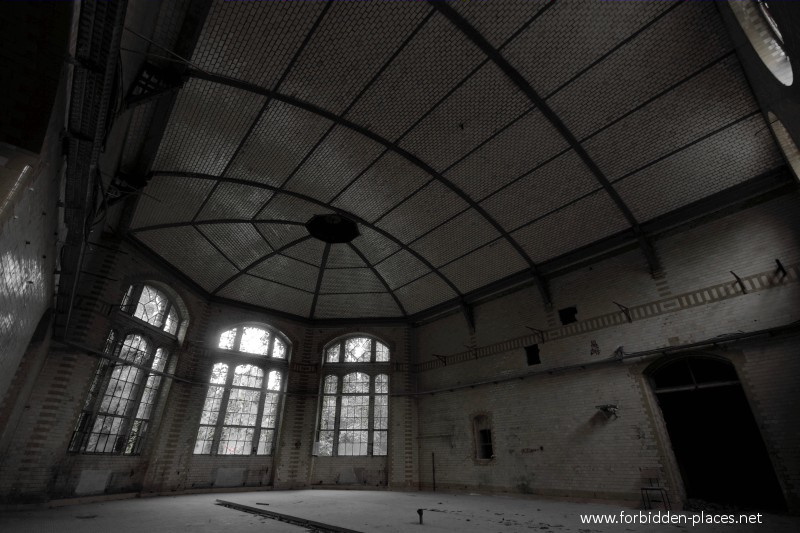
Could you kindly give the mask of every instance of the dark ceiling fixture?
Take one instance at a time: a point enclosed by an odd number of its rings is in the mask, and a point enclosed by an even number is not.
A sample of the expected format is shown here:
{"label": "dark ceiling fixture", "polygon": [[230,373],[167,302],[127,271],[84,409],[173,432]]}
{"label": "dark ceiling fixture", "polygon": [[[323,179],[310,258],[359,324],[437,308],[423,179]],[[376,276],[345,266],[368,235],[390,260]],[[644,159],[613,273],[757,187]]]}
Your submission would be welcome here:
{"label": "dark ceiling fixture", "polygon": [[338,214],[327,214],[323,215],[315,215],[305,225],[310,235],[326,243],[348,243],[361,234],[360,233],[356,223]]}

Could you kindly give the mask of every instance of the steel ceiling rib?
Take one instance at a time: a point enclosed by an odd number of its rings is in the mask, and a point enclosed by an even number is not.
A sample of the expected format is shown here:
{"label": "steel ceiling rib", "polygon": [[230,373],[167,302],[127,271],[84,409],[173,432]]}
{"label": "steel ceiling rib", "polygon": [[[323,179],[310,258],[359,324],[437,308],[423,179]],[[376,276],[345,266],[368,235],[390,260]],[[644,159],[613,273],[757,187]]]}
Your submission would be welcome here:
{"label": "steel ceiling rib", "polygon": [[[295,53],[279,79],[276,83],[274,89],[277,90],[288,75],[293,66],[325,16],[333,3],[329,0],[321,11],[314,23]],[[272,99],[268,97],[253,120],[250,126],[238,144],[231,157],[220,174],[224,176],[249,138],[269,106]],[[201,205],[192,220],[196,221],[206,204],[214,194],[220,183],[216,183],[210,191],[204,202]],[[257,211],[257,214],[263,210],[263,207]],[[272,199],[271,198],[265,202],[264,206]]]}
{"label": "steel ceiling rib", "polygon": [[[543,295],[548,303],[550,302],[549,293],[545,281],[539,274],[533,261],[522,248],[496,220],[492,217],[474,200],[462,190],[435,170],[431,166],[403,148],[367,128],[354,123],[338,115],[316,105],[276,91],[259,87],[248,82],[228,77],[191,69],[187,75],[224,85],[229,85],[237,88],[266,96],[320,115],[338,125],[351,129],[380,144],[407,160],[428,174],[448,188],[466,202],[480,215],[495,228],[498,233],[510,243],[515,251],[525,260]],[[163,175],[183,175],[192,177],[198,174],[159,172]],[[273,186],[268,188],[287,194],[290,192]],[[334,210],[330,205],[314,200],[318,204]],[[242,180],[236,180],[237,183],[244,183],[253,186],[252,182],[246,182]],[[209,179],[220,179],[215,176],[205,176]],[[455,290],[454,286],[447,280],[449,285]],[[301,195],[307,200],[312,198]],[[352,214],[344,213],[352,218]],[[415,254],[418,258],[423,259],[419,255]],[[401,246],[406,246],[398,241]]]}
{"label": "steel ceiling rib", "polygon": [[[453,8],[444,2],[432,0],[427,1],[444,16],[474,44],[484,52],[531,101],[559,132],[572,148],[581,158],[622,213],[635,233],[652,273],[659,271],[661,267],[654,249],[631,211],[611,184],[609,180],[561,119],[520,73],[481,33]],[[511,243],[520,246],[514,239],[510,239]]]}
{"label": "steel ceiling rib", "polygon": [[[237,273],[226,280],[215,289],[211,294],[215,295],[222,289],[243,275],[256,266],[270,258],[278,254],[284,250],[311,238],[312,236],[308,235],[295,240],[281,247],[274,250],[268,254],[260,258],[248,265]],[[249,220],[245,220],[244,223],[249,222]]]}
{"label": "steel ceiling rib", "polygon": [[327,261],[330,252],[331,244],[326,242],[321,261],[319,267],[319,271],[316,283],[312,301],[309,314],[309,319],[313,320],[324,274]]}
{"label": "steel ceiling rib", "polygon": [[408,316],[404,307],[399,299],[383,277],[367,259],[357,247],[352,242],[347,244],[371,270],[376,277],[383,285],[394,300],[404,317]]}
{"label": "steel ceiling rib", "polygon": [[132,233],[141,231],[162,229],[190,225],[196,225],[194,226],[221,224],[238,223],[243,223],[243,222],[255,224],[262,223],[270,223],[290,225],[297,225],[304,226],[305,224],[301,222],[285,220],[271,219],[257,219],[253,220],[247,219],[210,219],[201,221],[189,221],[169,223],[154,225],[140,227],[128,230]]}
{"label": "steel ceiling rib", "polygon": [[[444,281],[457,295],[461,295],[455,284],[444,275],[422,256],[397,239],[390,233],[359,217],[342,209],[332,206],[312,197],[292,191],[283,190],[278,187],[265,184],[257,184],[246,180],[216,176],[204,174],[175,171],[154,171],[155,177],[162,176],[179,176],[245,185],[286,194],[328,209],[344,216],[380,234],[393,242],[398,246],[406,250],[423,263],[434,273]],[[274,251],[270,256],[266,256],[254,264],[250,265],[245,269],[252,268],[262,261],[286,248],[298,244],[311,236],[296,240],[289,244]],[[253,223],[252,219],[237,219],[230,222]],[[223,286],[219,286],[214,294]],[[226,284],[234,280],[230,279]]]}
{"label": "steel ceiling rib", "polygon": [[[428,13],[408,35],[388,59],[375,73],[371,78],[358,93],[344,110],[342,116],[346,115],[360,99],[378,79],[394,60],[427,23],[435,13],[435,9],[431,9]],[[312,156],[317,149],[327,138],[336,126],[335,121],[325,132],[317,142],[301,160],[281,185],[282,190],[288,183]],[[388,148],[376,157],[374,161],[370,164],[330,200],[330,204],[349,187],[353,183],[382,158],[388,150]],[[262,213],[273,198],[269,198],[264,204],[257,214]]]}

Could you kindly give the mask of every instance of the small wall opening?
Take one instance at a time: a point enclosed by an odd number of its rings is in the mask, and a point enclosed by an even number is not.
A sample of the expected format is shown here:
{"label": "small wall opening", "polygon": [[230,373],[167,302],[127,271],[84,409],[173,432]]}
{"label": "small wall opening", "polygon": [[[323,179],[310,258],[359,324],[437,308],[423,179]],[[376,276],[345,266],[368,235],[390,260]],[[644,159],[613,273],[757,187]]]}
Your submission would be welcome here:
{"label": "small wall opening", "polygon": [[525,346],[527,365],[529,366],[533,365],[537,365],[541,363],[540,354],[540,350],[538,344],[533,344],[535,345]]}
{"label": "small wall opening", "polygon": [[473,418],[473,426],[475,438],[475,443],[476,459],[482,461],[489,461],[494,458],[492,439],[491,421],[487,415],[478,415]]}
{"label": "small wall opening", "polygon": [[577,306],[573,306],[562,309],[558,311],[560,321],[562,325],[567,325],[571,323],[577,322]]}
{"label": "small wall opening", "polygon": [[659,366],[650,376],[684,483],[690,508],[707,508],[709,504],[730,506],[745,509],[786,510],[785,500],[760,432],[734,368],[728,361],[710,357],[692,356],[670,361]]}

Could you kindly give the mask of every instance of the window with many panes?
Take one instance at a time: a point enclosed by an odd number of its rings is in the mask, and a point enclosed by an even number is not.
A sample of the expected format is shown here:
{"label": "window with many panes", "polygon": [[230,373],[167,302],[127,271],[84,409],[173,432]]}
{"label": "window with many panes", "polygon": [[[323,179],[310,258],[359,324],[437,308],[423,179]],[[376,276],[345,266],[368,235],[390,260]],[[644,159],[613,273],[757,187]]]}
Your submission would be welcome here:
{"label": "window with many panes", "polygon": [[170,354],[178,345],[176,334],[182,321],[178,308],[164,292],[146,283],[129,286],[118,311],[112,315],[114,326],[107,338],[103,353],[76,425],[70,444],[70,451],[84,453],[139,454],[148,430],[163,380],[163,372]]}
{"label": "window with many panes", "polygon": [[388,442],[389,350],[386,345],[370,337],[349,337],[336,341],[324,350],[324,362],[325,374],[321,386],[320,414],[318,436],[318,456],[377,456],[388,455]]}
{"label": "window with many panes", "polygon": [[213,365],[194,450],[194,454],[245,455],[272,455],[279,415],[280,400],[284,391],[287,355],[287,342],[274,330],[258,326],[244,325],[222,332],[217,343],[219,350],[219,360]]}

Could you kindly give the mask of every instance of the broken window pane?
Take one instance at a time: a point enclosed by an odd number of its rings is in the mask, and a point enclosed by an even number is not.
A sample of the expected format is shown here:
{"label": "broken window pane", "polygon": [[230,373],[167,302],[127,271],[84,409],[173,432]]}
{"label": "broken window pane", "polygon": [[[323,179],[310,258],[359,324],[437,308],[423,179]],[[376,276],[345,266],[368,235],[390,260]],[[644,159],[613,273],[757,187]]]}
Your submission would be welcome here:
{"label": "broken window pane", "polygon": [[330,375],[325,378],[324,385],[324,394],[336,394],[337,391],[338,379],[335,375]]}
{"label": "broken window pane", "polygon": [[331,363],[335,363],[340,361],[340,345],[337,343],[327,349],[326,354],[326,362]]}
{"label": "broken window pane", "polygon": [[376,362],[389,362],[389,352],[388,348],[383,344],[379,342],[376,342]]}
{"label": "broken window pane", "polygon": [[334,432],[331,430],[327,431],[321,431],[319,439],[319,448],[318,455],[323,456],[332,456],[333,452]]}
{"label": "broken window pane", "polygon": [[286,359],[286,346],[281,340],[276,337],[274,341],[274,345],[273,349],[272,356],[279,359]]}
{"label": "broken window pane", "polygon": [[366,373],[357,372],[345,375],[343,381],[343,393],[347,394],[360,393],[369,393],[369,377]]}
{"label": "broken window pane", "polygon": [[375,456],[383,456],[387,455],[388,451],[388,436],[387,431],[374,431],[373,454]]}
{"label": "broken window pane", "polygon": [[356,337],[345,340],[345,362],[369,362],[371,358],[371,346],[372,340],[368,338],[360,338]]}
{"label": "broken window pane", "polygon": [[169,312],[166,319],[164,327],[164,331],[170,334],[175,335],[177,331],[179,323],[179,318],[177,312],[173,306]]}
{"label": "broken window pane", "polygon": [[268,354],[269,340],[270,333],[262,328],[250,327],[245,326],[243,329],[240,345],[240,351],[253,354],[264,355]]}
{"label": "broken window pane", "polygon": [[235,328],[230,330],[223,332],[220,337],[219,344],[218,343],[219,348],[226,349],[230,350],[234,348],[234,344],[236,337],[237,332],[237,328]]}
{"label": "broken window pane", "polygon": [[168,301],[164,294],[151,286],[145,285],[142,288],[142,292],[134,313],[134,317],[155,326],[160,327],[164,319],[164,314]]}

